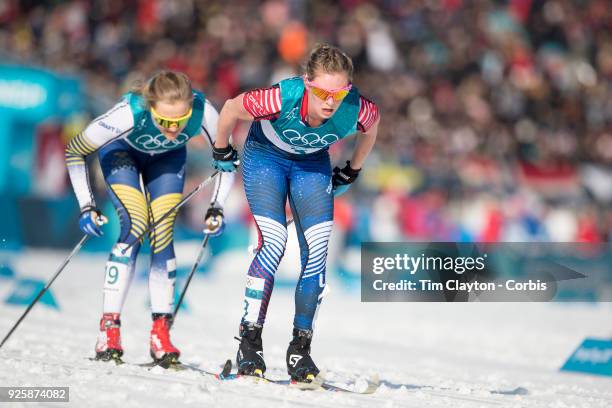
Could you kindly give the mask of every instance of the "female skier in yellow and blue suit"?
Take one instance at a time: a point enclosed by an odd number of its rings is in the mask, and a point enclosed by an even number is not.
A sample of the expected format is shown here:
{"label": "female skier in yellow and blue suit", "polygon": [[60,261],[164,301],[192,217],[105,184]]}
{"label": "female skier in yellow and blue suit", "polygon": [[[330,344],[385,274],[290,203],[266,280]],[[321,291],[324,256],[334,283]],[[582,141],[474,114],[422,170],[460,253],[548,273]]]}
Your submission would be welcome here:
{"label": "female skier in yellow and blue suit", "polygon": [[[218,113],[201,92],[193,90],[187,76],[178,72],[164,71],[154,76],[140,89],[125,94],[119,103],[89,124],[85,130],[70,141],[66,149],[66,160],[71,181],[81,209],[79,227],[88,235],[99,236],[106,219],[97,208],[89,183],[85,158],[97,151],[109,195],[120,218],[121,232],[107,262],[104,284],[103,309],[95,357],[104,360],[119,360],[123,352],[120,335],[120,314],[130,283],[140,245],[136,240],[145,230],[181,200],[184,184],[187,141],[200,134],[213,146],[216,136]],[[181,353],[170,341],[169,330],[173,310],[176,263],[173,241],[174,213],[150,232],[151,258],[149,285],[153,323],[150,338],[150,353],[155,361],[175,362]],[[221,173],[217,179],[210,207],[205,216],[205,233],[218,236],[224,228],[222,207],[233,181],[233,174]]]}

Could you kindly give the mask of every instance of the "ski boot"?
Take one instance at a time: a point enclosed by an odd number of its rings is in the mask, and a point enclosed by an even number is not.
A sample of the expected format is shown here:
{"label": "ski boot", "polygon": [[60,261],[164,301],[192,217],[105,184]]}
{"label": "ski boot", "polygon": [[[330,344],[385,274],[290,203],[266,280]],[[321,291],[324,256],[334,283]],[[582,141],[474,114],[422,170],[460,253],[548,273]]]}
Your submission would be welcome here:
{"label": "ski boot", "polygon": [[150,335],[150,354],[153,359],[155,364],[162,366],[164,368],[180,365],[178,359],[180,355],[180,351],[171,343],[169,330],[171,326],[172,314],[153,313],[153,323]]}
{"label": "ski boot", "polygon": [[263,327],[252,323],[245,322],[240,325],[239,333],[241,338],[236,338],[240,343],[236,359],[238,370],[238,374],[262,377],[266,371],[266,367],[263,354],[262,338],[261,338]]}
{"label": "ski boot", "polygon": [[310,330],[304,330],[293,328],[293,338],[287,350],[286,359],[288,373],[293,381],[302,382],[312,382],[319,373],[320,371],[316,366],[310,355],[310,349],[313,332]]}
{"label": "ski boot", "polygon": [[108,361],[114,361],[118,364],[122,363],[121,357],[123,354],[123,350],[121,344],[120,330],[121,322],[119,313],[104,313],[100,321],[100,329],[95,349],[96,353],[95,360]]}

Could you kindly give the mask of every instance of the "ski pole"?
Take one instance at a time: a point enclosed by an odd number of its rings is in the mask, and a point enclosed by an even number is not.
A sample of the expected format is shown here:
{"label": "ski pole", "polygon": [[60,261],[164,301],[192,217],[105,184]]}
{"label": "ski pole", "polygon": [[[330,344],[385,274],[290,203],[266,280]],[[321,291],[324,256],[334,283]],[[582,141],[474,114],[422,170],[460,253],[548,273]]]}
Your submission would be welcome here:
{"label": "ski pole", "polygon": [[124,254],[134,245],[138,242],[151,231],[159,225],[164,220],[174,212],[177,211],[193,197],[197,193],[208,184],[212,181],[215,176],[220,172],[215,170],[208,178],[203,181],[193,190],[189,193],[177,204],[169,210],[162,216],[151,225],[147,228],[131,243],[125,248],[120,253]]}
{"label": "ski pole", "polygon": [[202,260],[210,235],[206,233],[206,235],[202,242],[201,247],[195,262],[192,268],[180,295],[179,299],[175,307],[171,322],[171,326],[172,325],[182,303],[186,292],[188,288],[194,274]]}
{"label": "ski pole", "polygon": [[67,265],[73,257],[82,247],[89,237],[86,233],[81,239],[73,249],[66,259],[62,263],[54,275],[47,283],[44,288],[40,291],[34,300],[33,300],[25,311],[4,338],[0,344],[0,348],[2,347],[33,307],[39,300],[44,294]]}

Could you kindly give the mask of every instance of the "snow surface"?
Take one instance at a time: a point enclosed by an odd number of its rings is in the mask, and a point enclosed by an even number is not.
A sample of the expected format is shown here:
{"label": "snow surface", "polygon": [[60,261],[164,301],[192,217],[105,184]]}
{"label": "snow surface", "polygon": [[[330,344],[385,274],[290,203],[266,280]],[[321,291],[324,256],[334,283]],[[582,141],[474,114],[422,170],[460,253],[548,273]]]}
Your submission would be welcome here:
{"label": "snow surface", "polygon": [[[319,314],[313,346],[313,356],[319,367],[326,370],[328,379],[360,387],[368,374],[378,374],[382,385],[373,396],[319,391],[302,391],[272,384],[255,384],[248,380],[222,382],[195,372],[169,372],[159,368],[149,371],[133,366],[121,366],[91,361],[100,315],[105,256],[80,253],[52,286],[52,292],[60,306],[60,312],[38,304],[0,351],[0,386],[70,386],[70,403],[37,404],[52,407],[249,407],[534,407],[612,407],[612,379],[559,372],[559,367],[585,337],[610,337],[612,314],[611,304],[481,303],[458,304],[424,303],[361,303],[357,293],[345,290],[341,281],[330,279],[331,289]],[[249,261],[245,250],[224,254],[211,260],[212,273],[195,278],[187,294],[188,309],[180,312],[173,330],[173,342],[181,349],[183,361],[217,373],[226,359],[235,357],[237,328],[240,319],[245,276]],[[277,287],[271,301],[263,337],[269,377],[286,378],[284,357],[291,332],[293,312],[293,289]],[[148,362],[148,339],[150,324],[147,288],[143,281],[134,281],[122,315],[122,336],[126,362]],[[1,259],[9,259],[19,277],[49,278],[68,252],[27,251]],[[0,336],[4,336],[25,308],[0,304]],[[0,301],[6,299],[13,289],[14,280],[0,278]],[[176,252],[185,265],[195,258],[194,246],[186,246]],[[38,405],[30,403],[9,403],[10,407]],[[284,270],[279,279],[296,279]],[[515,396],[502,394],[518,388]]]}

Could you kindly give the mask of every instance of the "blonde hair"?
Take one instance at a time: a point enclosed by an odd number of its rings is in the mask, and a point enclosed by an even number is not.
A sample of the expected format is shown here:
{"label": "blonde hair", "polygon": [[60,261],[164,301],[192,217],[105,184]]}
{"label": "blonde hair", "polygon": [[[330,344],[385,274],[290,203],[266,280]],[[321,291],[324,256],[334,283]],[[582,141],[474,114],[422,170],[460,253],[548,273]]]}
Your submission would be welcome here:
{"label": "blonde hair", "polygon": [[167,70],[163,70],[154,75],[145,83],[138,84],[133,88],[133,92],[140,94],[144,97],[147,107],[154,107],[158,101],[169,101],[167,102],[183,101],[187,102],[191,105],[193,101],[193,91],[190,79],[184,73]]}
{"label": "blonde hair", "polygon": [[353,64],[351,58],[338,48],[332,45],[325,43],[318,43],[311,52],[305,68],[306,74],[309,80],[314,79],[317,71],[322,71],[328,73],[346,73],[350,82],[352,81],[353,71]]}

